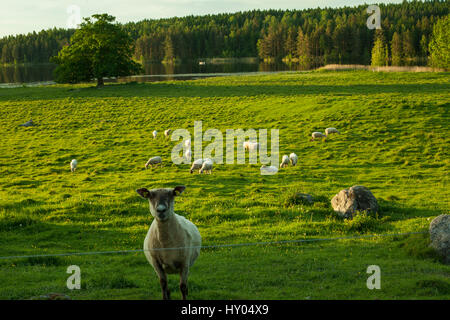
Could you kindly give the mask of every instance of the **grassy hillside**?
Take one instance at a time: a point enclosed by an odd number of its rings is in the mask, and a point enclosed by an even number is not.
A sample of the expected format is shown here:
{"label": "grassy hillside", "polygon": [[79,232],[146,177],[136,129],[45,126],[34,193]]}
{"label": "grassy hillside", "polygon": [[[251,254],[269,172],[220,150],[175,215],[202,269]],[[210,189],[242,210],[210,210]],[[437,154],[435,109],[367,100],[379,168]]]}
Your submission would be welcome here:
{"label": "grassy hillside", "polygon": [[[175,211],[187,217],[199,227],[204,245],[420,231],[426,230],[432,218],[449,210],[448,174],[449,170],[450,78],[449,73],[381,73],[355,71],[351,72],[313,72],[259,76],[239,76],[190,81],[111,85],[99,90],[85,85],[6,89],[0,91],[0,256],[31,254],[140,249],[151,221],[148,204],[134,192],[139,187],[166,187],[184,184],[188,189],[176,200]],[[443,265],[428,247],[428,235],[416,235],[356,240],[202,250],[189,279],[190,299],[299,299],[450,298],[450,267]],[[18,299],[51,292],[64,292],[76,299],[160,299],[159,281],[142,253],[119,255],[105,255],[0,260],[0,299]],[[203,129],[280,128],[280,154],[298,153],[300,165],[282,170],[275,176],[259,175],[259,165],[217,165],[212,175],[189,174],[188,165],[176,166],[170,162],[170,153],[175,143],[162,138],[152,139],[150,131],[181,128],[193,131],[194,120],[203,120]],[[333,213],[329,200],[339,191],[357,183],[370,188],[379,201],[381,209],[379,216],[358,216],[352,221],[342,220]],[[82,290],[71,291],[66,288],[66,267],[72,264],[80,265],[82,272]],[[373,263],[381,267],[381,290],[368,290],[366,268]],[[309,142],[311,131],[321,131],[330,126],[338,128],[342,134],[323,141]],[[166,164],[161,168],[143,170],[145,162],[153,155],[161,155]],[[317,200],[313,205],[298,204],[292,196],[297,192],[311,193]],[[178,277],[171,275],[169,284],[173,298],[179,299]],[[79,160],[78,172],[71,174],[68,164],[73,157]],[[31,118],[40,125],[31,128],[17,127]]]}

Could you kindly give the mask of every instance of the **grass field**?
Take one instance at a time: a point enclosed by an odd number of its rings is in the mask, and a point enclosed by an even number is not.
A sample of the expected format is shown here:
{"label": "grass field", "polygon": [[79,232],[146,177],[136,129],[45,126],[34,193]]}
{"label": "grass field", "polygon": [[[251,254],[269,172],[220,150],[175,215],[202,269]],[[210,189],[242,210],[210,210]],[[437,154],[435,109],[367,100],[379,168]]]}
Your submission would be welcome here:
{"label": "grass field", "polygon": [[[0,89],[0,256],[115,250],[140,249],[151,221],[148,205],[134,190],[144,186],[150,188],[186,185],[187,189],[175,202],[175,212],[185,216],[199,227],[204,245],[426,231],[432,218],[443,213],[449,213],[450,77],[449,73],[380,73],[365,71],[328,72],[324,71],[256,76],[237,76],[173,82],[113,84],[98,90],[87,85]],[[417,235],[323,242],[214,249],[204,249],[191,271],[189,282],[189,299],[450,299],[450,267],[441,263],[428,246],[428,234]],[[23,299],[52,292],[66,293],[74,299],[161,299],[159,281],[142,253],[61,257],[0,259],[0,299]],[[261,176],[258,165],[216,165],[212,175],[189,174],[189,165],[175,165],[170,162],[170,153],[175,143],[162,138],[163,129],[187,128],[192,133],[194,120],[203,120],[203,129],[275,128],[280,130],[280,154],[295,152],[299,157],[299,165],[282,170],[274,176]],[[368,187],[378,199],[381,209],[378,216],[360,215],[350,222],[339,218],[331,208],[330,199],[342,189],[358,184]],[[83,289],[71,291],[66,288],[66,268],[73,264],[81,267]],[[369,290],[366,286],[368,265],[378,265],[381,269],[381,290]],[[325,142],[309,142],[311,131],[323,131],[327,127],[337,127],[342,133]],[[143,171],[144,163],[153,155],[162,155],[165,166]],[[311,193],[317,201],[312,205],[298,204],[292,196],[297,192]],[[177,276],[170,276],[169,285],[174,299],[180,299]],[[78,171],[72,175],[68,166],[72,157],[79,161]],[[27,128],[17,126],[31,118],[40,125]],[[150,134],[156,128],[161,136],[154,141]]]}

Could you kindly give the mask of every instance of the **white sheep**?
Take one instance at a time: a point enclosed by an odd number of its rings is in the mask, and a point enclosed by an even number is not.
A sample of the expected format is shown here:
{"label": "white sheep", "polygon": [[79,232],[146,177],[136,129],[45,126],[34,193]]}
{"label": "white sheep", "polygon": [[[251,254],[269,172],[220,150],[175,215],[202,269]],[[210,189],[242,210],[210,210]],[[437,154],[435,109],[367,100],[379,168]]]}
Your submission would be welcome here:
{"label": "white sheep", "polygon": [[72,159],[70,163],[71,172],[75,172],[78,163],[76,159]]}
{"label": "white sheep", "polygon": [[192,148],[191,147],[191,139],[189,138],[190,139],[186,139],[184,143],[185,143],[185,147],[188,149]]}
{"label": "white sheep", "polygon": [[295,153],[291,153],[289,156],[289,158],[291,162],[292,166],[296,166],[296,165],[298,161],[298,157]]}
{"label": "white sheep", "polygon": [[328,128],[326,128],[325,131],[325,135],[328,136],[330,134],[335,133],[340,134],[340,133],[336,128],[332,127]]}
{"label": "white sheep", "polygon": [[158,138],[157,137],[157,132],[155,129],[152,133],[154,139]]}
{"label": "white sheep", "polygon": [[288,155],[283,155],[282,160],[280,164],[280,168],[283,168],[288,166],[289,164],[289,159]]}
{"label": "white sheep", "polygon": [[312,139],[309,141],[316,141],[314,140],[324,138],[324,141],[326,141],[326,135],[322,134],[324,133],[318,132],[313,132],[312,135]]}
{"label": "white sheep", "polygon": [[170,138],[169,137],[172,131],[171,129],[168,129],[164,131],[164,134],[166,138]]}
{"label": "white sheep", "polygon": [[147,162],[145,165],[145,169],[148,169],[149,164],[153,169],[153,165],[161,164],[162,166],[162,158],[159,156],[154,156],[156,157],[151,157]]}
{"label": "white sheep", "polygon": [[191,175],[194,171],[194,170],[201,169],[201,168],[203,164],[203,159],[199,159],[195,160],[192,164],[192,165],[190,169],[190,170]]}
{"label": "white sheep", "polygon": [[150,208],[150,212],[154,218],[144,241],[144,253],[148,261],[153,267],[159,278],[162,291],[162,296],[164,300],[170,299],[170,293],[167,282],[167,274],[173,274],[175,273],[180,275],[180,289],[183,300],[186,300],[188,292],[187,282],[190,269],[199,255],[202,241],[200,233],[197,227],[190,221],[174,212],[174,197],[179,195],[185,190],[185,186],[178,186],[174,188],[167,188],[150,190],[143,188],[136,190],[139,195],[149,201]]}
{"label": "white sheep", "polygon": [[213,167],[213,161],[211,159],[207,158],[203,163],[201,169],[200,168],[199,172],[201,175],[204,171],[206,173],[207,171],[210,175],[211,174]]}
{"label": "white sheep", "polygon": [[257,151],[259,147],[259,143],[250,141],[245,141],[243,144],[244,150],[253,151]]}

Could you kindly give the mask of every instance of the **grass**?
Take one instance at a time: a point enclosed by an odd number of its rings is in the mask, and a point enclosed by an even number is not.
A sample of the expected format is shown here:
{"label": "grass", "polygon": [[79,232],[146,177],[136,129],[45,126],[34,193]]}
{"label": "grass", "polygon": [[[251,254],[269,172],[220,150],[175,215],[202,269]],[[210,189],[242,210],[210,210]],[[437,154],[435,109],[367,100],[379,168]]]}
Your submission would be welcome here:
{"label": "grass", "polygon": [[[449,170],[450,78],[449,73],[378,73],[366,71],[321,71],[257,76],[233,76],[190,81],[173,81],[139,84],[111,84],[100,90],[84,84],[0,89],[0,256],[140,249],[151,221],[147,203],[136,194],[135,189],[185,185],[188,189],[176,200],[175,211],[187,217],[199,227],[204,245],[424,231],[435,216],[449,212],[448,174]],[[450,299],[450,269],[428,248],[428,235],[413,235],[310,243],[211,249],[204,249],[191,271],[189,285],[190,299]],[[66,293],[75,299],[161,299],[159,281],[142,253],[11,259],[0,259],[0,299],[24,299],[52,292]],[[295,152],[299,157],[299,166],[281,170],[275,177],[259,175],[259,165],[216,165],[212,175],[189,174],[188,165],[175,165],[170,162],[170,153],[175,143],[161,138],[165,129],[186,128],[193,134],[194,120],[203,120],[203,129],[280,128],[280,154]],[[330,199],[342,189],[358,184],[368,187],[379,200],[380,212],[375,217],[361,213],[351,221],[342,220],[331,210]],[[73,264],[81,267],[83,289],[71,291],[66,288],[67,267]],[[367,267],[374,264],[381,267],[381,290],[366,289]],[[309,141],[311,131],[323,131],[327,127],[337,127],[342,134],[329,138],[326,143]],[[144,163],[153,155],[162,155],[165,166],[143,171]],[[169,282],[173,298],[179,299],[178,277],[171,275]],[[299,192],[311,194],[315,200],[313,204],[297,201],[294,196]],[[75,157],[80,165],[75,175],[69,171],[69,162]],[[32,117],[38,126],[26,128],[17,126]],[[161,136],[153,141],[151,133],[156,128]]]}

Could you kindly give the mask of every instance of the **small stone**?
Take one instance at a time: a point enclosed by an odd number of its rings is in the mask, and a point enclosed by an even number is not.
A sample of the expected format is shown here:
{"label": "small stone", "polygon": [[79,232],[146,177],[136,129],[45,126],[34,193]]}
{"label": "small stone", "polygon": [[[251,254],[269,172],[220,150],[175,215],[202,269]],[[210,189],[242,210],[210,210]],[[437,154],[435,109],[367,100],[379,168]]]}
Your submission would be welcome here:
{"label": "small stone", "polygon": [[336,212],[343,217],[351,219],[354,213],[358,211],[367,211],[373,213],[377,212],[379,208],[377,200],[369,189],[363,186],[357,186],[352,186],[351,188],[342,190],[332,198],[331,203],[334,210]]}

